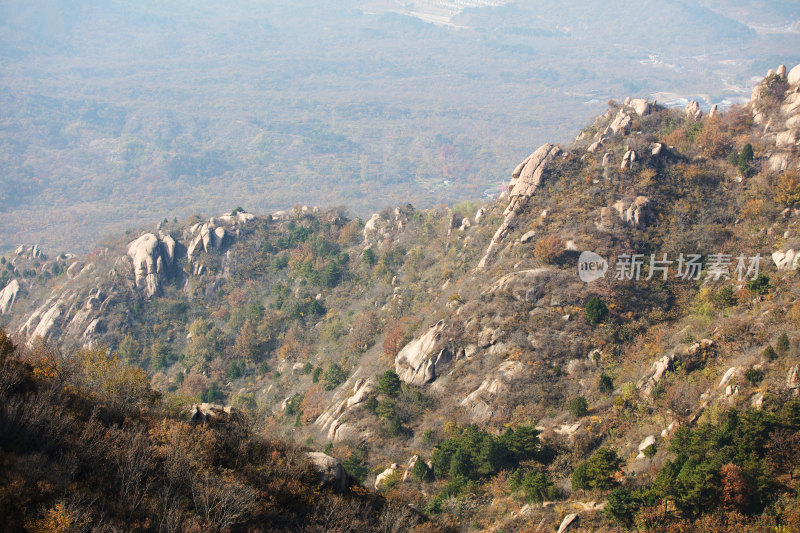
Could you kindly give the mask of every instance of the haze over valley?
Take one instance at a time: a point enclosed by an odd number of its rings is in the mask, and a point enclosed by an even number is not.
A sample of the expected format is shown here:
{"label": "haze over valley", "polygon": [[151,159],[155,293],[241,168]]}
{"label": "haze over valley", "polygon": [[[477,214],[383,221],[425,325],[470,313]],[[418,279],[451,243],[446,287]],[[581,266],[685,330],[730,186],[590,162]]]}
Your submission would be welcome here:
{"label": "haze over valley", "polygon": [[[0,248],[8,250],[23,242],[54,250],[86,251],[108,234],[193,214],[219,214],[239,205],[258,213],[302,205],[343,205],[362,218],[385,206],[410,203],[422,207],[490,196],[500,191],[512,164],[544,141],[570,141],[587,117],[603,109],[608,100],[647,95],[665,103],[698,99],[704,107],[747,99],[753,79],[781,61],[796,62],[800,39],[796,33],[762,33],[740,22],[745,9],[735,1],[714,11],[685,2],[505,2],[422,2],[411,5],[385,1],[264,3],[238,0],[231,2],[109,2],[9,1],[0,6],[0,209],[4,211]],[[797,8],[787,1],[759,10],[762,25],[789,25],[800,17]],[[419,20],[429,15],[445,17],[436,25]]]}

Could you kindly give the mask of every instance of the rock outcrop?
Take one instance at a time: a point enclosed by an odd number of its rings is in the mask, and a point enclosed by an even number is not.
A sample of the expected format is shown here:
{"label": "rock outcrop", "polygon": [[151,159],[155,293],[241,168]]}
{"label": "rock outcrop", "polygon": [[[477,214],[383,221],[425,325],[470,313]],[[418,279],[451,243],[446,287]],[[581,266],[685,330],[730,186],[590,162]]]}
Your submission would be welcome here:
{"label": "rock outcrop", "polygon": [[419,338],[412,341],[400,350],[395,359],[395,369],[401,380],[414,385],[422,385],[437,379],[437,369],[455,359],[457,355],[451,341],[445,338],[446,325],[444,321],[440,321]]}
{"label": "rock outcrop", "polygon": [[10,312],[13,307],[21,288],[19,283],[16,279],[12,279],[0,292],[0,314],[5,314]]}
{"label": "rock outcrop", "polygon": [[631,201],[620,200],[614,203],[612,207],[618,214],[620,218],[624,223],[638,227],[646,225],[650,217],[651,211],[651,204],[649,198],[642,196],[638,196]]}
{"label": "rock outcrop", "polygon": [[[374,381],[370,379],[351,378],[354,382],[352,389],[344,388],[342,390],[345,397],[340,396],[322,413],[318,416],[314,423],[321,431],[325,433],[330,441],[337,442],[348,440],[364,441],[371,437],[371,431],[360,431],[346,420],[350,411],[356,406],[365,401],[374,389]],[[347,393],[348,390],[352,390],[352,394]]]}
{"label": "rock outcrop", "polygon": [[61,318],[64,312],[65,303],[61,300],[59,300],[43,314],[39,320],[38,323],[29,336],[29,345],[31,345],[32,341],[37,338],[45,340],[54,330],[57,324]]}
{"label": "rock outcrop", "polygon": [[388,479],[400,468],[398,464],[392,463],[389,467],[376,476],[376,479],[374,485],[375,490],[379,489],[382,483]]}
{"label": "rock outcrop", "polygon": [[638,454],[635,459],[640,460],[646,457],[644,451],[649,447],[655,445],[656,441],[655,435],[649,435],[639,444],[638,449]]}
{"label": "rock outcrop", "polygon": [[512,174],[512,178],[509,184],[509,203],[504,212],[504,220],[494,235],[485,253],[478,266],[479,270],[485,268],[494,258],[503,240],[513,228],[515,220],[524,209],[530,197],[535,193],[554,158],[561,153],[560,148],[549,143],[540,147],[515,168]]}
{"label": "rock outcrop", "polygon": [[[791,85],[800,86],[800,64],[793,67],[787,76],[787,82]],[[785,71],[785,66],[784,69]]]}
{"label": "rock outcrop", "polygon": [[550,293],[550,286],[553,279],[563,279],[562,275],[557,271],[545,268],[538,268],[513,272],[502,277],[491,285],[483,294],[496,294],[503,293],[511,295],[518,300],[522,300],[530,302],[536,302]]}
{"label": "rock outcrop", "polygon": [[651,110],[651,104],[645,99],[632,99],[629,104],[639,116],[643,117],[650,114]]}
{"label": "rock outcrop", "polygon": [[167,276],[167,269],[172,266],[175,256],[176,241],[170,236],[161,234],[157,236],[152,233],[146,233],[129,244],[127,254],[132,262],[134,278],[134,286],[141,291],[145,297],[150,298],[156,294]]}
{"label": "rock outcrop", "polygon": [[322,487],[329,487],[338,493],[343,493],[347,488],[349,484],[349,480],[346,472],[340,461],[322,452],[308,452],[306,455],[317,474],[319,482]]}
{"label": "rock outcrop", "polygon": [[[406,211],[396,206],[391,215],[378,213],[374,213],[366,223],[363,229],[364,241],[364,246],[371,246],[379,243],[388,238],[392,237],[393,233],[400,232],[404,230],[408,222],[408,215]],[[458,228],[457,224],[453,228]]]}
{"label": "rock outcrop", "polygon": [[636,161],[637,155],[635,151],[631,150],[627,150],[622,159],[620,166],[621,169],[625,169],[630,168],[631,164]]}
{"label": "rock outcrop", "polygon": [[793,365],[787,373],[787,388],[791,391],[793,395],[797,396],[800,391],[800,365]]}
{"label": "rock outcrop", "polygon": [[623,136],[628,133],[632,120],[629,114],[624,109],[620,109],[618,113],[613,120],[600,136],[600,139],[607,137]]}
{"label": "rock outcrop", "polygon": [[800,253],[795,252],[792,248],[784,251],[777,251],[772,254],[772,258],[775,265],[778,270],[786,271],[795,270],[797,269],[800,262]]}
{"label": "rock outcrop", "polygon": [[195,259],[200,252],[212,253],[221,249],[227,233],[223,227],[216,227],[210,223],[205,223],[193,226],[190,232],[194,235],[187,249],[187,253],[190,259]]}
{"label": "rock outcrop", "polygon": [[494,412],[491,406],[492,400],[507,390],[511,382],[522,373],[524,369],[524,365],[517,361],[505,361],[493,372],[485,379],[477,389],[461,400],[460,405],[468,409],[473,421],[479,423],[485,423],[491,418]]}
{"label": "rock outcrop", "polygon": [[189,421],[192,426],[200,425],[205,426],[211,424],[220,424],[225,423],[231,420],[235,413],[235,409],[231,406],[223,406],[218,404],[208,403],[194,404],[189,413]]}
{"label": "rock outcrop", "polygon": [[[765,138],[770,140],[774,139],[774,150],[769,150],[769,143],[767,150],[764,154],[767,168],[774,172],[782,172],[791,168],[800,168],[797,149],[800,144],[800,65],[795,66],[786,76],[781,76],[781,72],[786,72],[785,66],[781,65],[777,72],[767,76],[753,90],[750,105],[754,123],[763,126],[764,133],[770,134]],[[781,99],[780,105],[777,110],[773,109],[773,102],[776,97]],[[787,82],[790,87],[784,93]]]}
{"label": "rock outcrop", "polygon": [[690,101],[685,108],[685,113],[687,117],[692,118],[696,120],[701,120],[703,113],[697,101]]}
{"label": "rock outcrop", "polygon": [[567,515],[566,515],[560,524],[559,529],[558,527],[557,533],[563,533],[569,529],[573,525],[578,523],[578,513],[572,513]]}

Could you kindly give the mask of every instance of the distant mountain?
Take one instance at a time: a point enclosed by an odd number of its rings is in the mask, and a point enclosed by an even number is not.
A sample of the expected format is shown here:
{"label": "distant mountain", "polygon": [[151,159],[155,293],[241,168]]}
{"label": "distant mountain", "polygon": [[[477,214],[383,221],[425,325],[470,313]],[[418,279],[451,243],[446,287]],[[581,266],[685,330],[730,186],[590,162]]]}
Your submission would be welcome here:
{"label": "distant mountain", "polygon": [[0,9],[0,53],[4,66],[0,75],[0,207],[5,215],[0,232],[0,248],[9,251],[20,243],[45,245],[50,250],[87,252],[101,234],[114,235],[143,223],[226,211],[242,203],[257,211],[285,210],[296,204],[347,205],[360,217],[389,205],[410,202],[423,208],[497,194],[513,161],[524,156],[530,145],[569,139],[588,113],[600,112],[608,101],[632,94],[671,103],[698,99],[704,107],[749,98],[750,79],[780,60],[800,61],[784,54],[799,49],[795,34],[762,34],[736,19],[685,2],[524,2],[476,8],[456,1],[449,27],[428,24],[413,16],[408,5],[392,2],[293,2],[287,5],[240,0],[224,3],[74,2],[52,1],[4,2]]}

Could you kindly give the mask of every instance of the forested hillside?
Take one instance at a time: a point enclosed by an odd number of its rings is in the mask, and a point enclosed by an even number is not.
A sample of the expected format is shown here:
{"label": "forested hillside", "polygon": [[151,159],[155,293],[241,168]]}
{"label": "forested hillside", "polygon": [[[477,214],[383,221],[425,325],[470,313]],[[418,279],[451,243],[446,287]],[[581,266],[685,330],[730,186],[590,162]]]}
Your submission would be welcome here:
{"label": "forested hillside", "polygon": [[[283,458],[299,444],[339,461],[357,487],[349,497],[324,499],[325,505],[362,505],[351,519],[385,531],[410,527],[497,531],[577,530],[602,531],[792,531],[800,527],[797,473],[800,450],[800,288],[798,284],[800,195],[800,66],[769,71],[745,105],[703,112],[695,101],[677,109],[639,98],[610,103],[605,113],[594,118],[568,147],[544,143],[519,163],[499,199],[423,210],[407,202],[360,219],[342,210],[302,206],[259,216],[239,207],[223,215],[172,220],[109,240],[86,256],[48,256],[46,250],[24,246],[0,258],[0,321],[24,359],[7,367],[21,384],[2,389],[8,397],[59,393],[54,403],[83,406],[75,418],[90,425],[92,409],[72,382],[52,381],[36,357],[63,354],[63,359],[102,402],[122,402],[111,415],[96,414],[107,428],[148,428],[152,447],[165,437],[157,431],[190,431],[175,418],[250,419],[247,445]],[[275,505],[250,469],[263,457],[224,447],[239,426],[218,431],[220,461],[212,472],[258,491],[257,508],[230,528],[319,526],[325,507],[305,518],[279,495]],[[3,443],[16,454],[40,450],[24,440],[41,433],[17,400],[2,403],[3,423],[23,440]],[[29,499],[14,504],[19,521],[45,520],[60,502],[56,487],[25,485]],[[141,492],[143,510],[124,508],[128,528],[159,529],[157,499],[166,477]],[[182,491],[181,519],[207,527],[195,498]],[[384,501],[411,506],[386,525]],[[83,453],[75,434],[67,432],[62,449]],[[90,503],[92,524],[111,503]],[[150,413],[142,420],[124,410],[131,404]],[[4,467],[9,473],[26,463],[16,459]]]}

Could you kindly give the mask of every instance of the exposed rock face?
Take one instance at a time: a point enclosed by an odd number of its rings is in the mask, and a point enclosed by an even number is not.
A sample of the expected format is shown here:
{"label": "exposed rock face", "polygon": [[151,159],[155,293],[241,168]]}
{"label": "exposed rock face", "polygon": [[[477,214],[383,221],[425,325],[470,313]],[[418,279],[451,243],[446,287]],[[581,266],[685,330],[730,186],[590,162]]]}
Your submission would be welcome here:
{"label": "exposed rock face", "polygon": [[663,149],[663,144],[659,143],[654,143],[650,145],[651,155],[655,157],[659,156],[662,153]]}
{"label": "exposed rock face", "polygon": [[787,374],[787,388],[791,390],[796,397],[800,391],[800,365],[793,365],[789,370]]}
{"label": "exposed rock face", "polygon": [[349,482],[348,477],[340,461],[321,452],[307,452],[307,456],[316,472],[321,486],[333,488],[337,493],[342,493],[347,489]]}
{"label": "exposed rock face", "polygon": [[697,101],[690,101],[685,108],[686,117],[693,118],[697,120],[703,117],[703,113]]}
{"label": "exposed rock face", "polygon": [[649,102],[645,99],[633,99],[630,101],[630,105],[638,115],[643,117],[651,113],[651,106]]}
{"label": "exposed rock face", "polygon": [[572,513],[565,516],[560,525],[557,533],[563,533],[569,529],[572,524],[577,524],[578,517],[578,513]]}
{"label": "exposed rock face", "polygon": [[522,235],[523,236],[519,239],[522,244],[526,244],[532,241],[536,234],[536,232],[532,230],[531,230]]}
{"label": "exposed rock face", "polygon": [[437,366],[441,366],[453,360],[456,356],[453,348],[443,334],[446,328],[445,321],[440,321],[419,338],[408,343],[397,355],[395,361],[395,369],[401,380],[411,384],[420,385],[433,381],[437,375]]}
{"label": "exposed rock face", "polygon": [[18,257],[23,257],[23,256],[29,260],[40,259],[47,259],[47,257],[36,244],[29,247],[24,245],[20,245],[13,253]]}
{"label": "exposed rock face", "polygon": [[620,166],[621,169],[626,169],[630,167],[632,163],[636,161],[637,157],[636,152],[632,150],[627,150],[622,159]]}
{"label": "exposed rock face", "polygon": [[672,369],[673,362],[676,358],[676,354],[665,355],[651,365],[650,374],[641,379],[637,387],[647,395],[651,394],[653,387],[662,379],[666,372]]}
{"label": "exposed rock face", "polygon": [[64,302],[59,300],[44,313],[38,323],[29,336],[29,346],[35,338],[47,339],[49,334],[54,330],[57,323],[64,313]]}
{"label": "exposed rock face", "polygon": [[208,253],[212,253],[220,249],[226,236],[225,228],[219,227],[215,227],[209,223],[204,223],[198,226],[195,226],[192,232],[194,236],[190,242],[187,252],[189,258],[193,259],[202,251]]}
{"label": "exposed rock face", "polygon": [[726,387],[731,381],[739,372],[739,367],[730,367],[726,372],[721,379],[718,388]]}
{"label": "exposed rock face", "polygon": [[602,132],[601,136],[609,136],[613,137],[618,136],[622,136],[628,133],[632,120],[630,116],[624,109],[620,109],[611,124]]}
{"label": "exposed rock face", "polygon": [[800,64],[793,67],[789,73],[787,74],[787,80],[790,85],[800,86]]}
{"label": "exposed rock face", "polygon": [[524,365],[517,361],[505,361],[493,372],[485,379],[477,389],[461,400],[460,404],[470,411],[473,421],[480,423],[484,423],[488,421],[494,413],[493,409],[490,406],[490,402],[500,394],[508,389],[508,385],[524,370]]}
{"label": "exposed rock face", "polygon": [[417,461],[420,460],[419,456],[415,454],[409,460],[403,474],[402,482],[405,482],[411,473]]}
{"label": "exposed rock face", "polygon": [[800,143],[800,134],[796,129],[791,129],[778,133],[776,136],[776,147],[781,148],[792,148]]}
{"label": "exposed rock face", "polygon": [[84,263],[80,261],[73,262],[68,268],[66,272],[68,277],[71,279],[73,279],[79,275],[82,271],[84,267]]}
{"label": "exposed rock face", "polygon": [[800,253],[796,253],[792,248],[785,251],[777,251],[772,254],[772,259],[778,270],[788,271],[797,269],[800,262]]}
{"label": "exposed rock face", "polygon": [[[243,225],[256,219],[255,215],[242,211],[235,214],[231,214],[214,217],[209,221],[214,225],[224,224],[234,226],[239,224]],[[307,210],[307,206],[302,206]]]}
{"label": "exposed rock face", "polygon": [[800,64],[785,77],[792,86],[783,96],[783,100],[780,106],[780,114],[774,115],[766,112],[761,104],[765,94],[774,94],[773,89],[776,77],[783,79],[780,72],[785,72],[785,67],[779,67],[776,75],[768,76],[759,84],[754,87],[750,104],[754,123],[762,125],[765,133],[769,132],[775,140],[775,151],[766,152],[767,166],[771,171],[781,172],[791,168],[800,167],[797,155],[797,148],[800,144],[800,85]]}
{"label": "exposed rock face", "polygon": [[561,151],[557,146],[547,143],[539,148],[518,165],[512,174],[512,178],[509,184],[509,203],[504,212],[504,221],[495,233],[485,254],[478,265],[478,269],[482,269],[493,260],[502,241],[514,227],[514,221],[527,204],[528,199],[534,194],[550,164]]}
{"label": "exposed rock face", "polygon": [[355,440],[364,441],[372,436],[371,431],[360,431],[345,421],[350,410],[363,402],[374,389],[374,383],[372,379],[356,379],[352,388],[352,395],[336,400],[321,414],[317,418],[314,423],[322,431],[327,433],[328,439],[334,442],[339,442],[347,440]]}
{"label": "exposed rock face", "polygon": [[176,244],[173,238],[168,235],[157,236],[151,233],[146,233],[128,245],[127,254],[132,261],[134,273],[134,284],[137,289],[141,290],[147,298],[154,296],[158,291],[167,274],[167,268],[173,264]]}
{"label": "exposed rock face", "polygon": [[365,245],[370,246],[380,242],[387,238],[392,237],[392,232],[399,232],[404,230],[408,222],[408,214],[399,208],[395,208],[392,215],[387,215],[385,219],[380,213],[374,213],[366,223],[363,230],[364,240]]}
{"label": "exposed rock face", "polygon": [[382,472],[376,476],[376,478],[374,486],[375,490],[378,490],[383,482],[389,478],[399,469],[399,465],[393,462],[390,467],[386,469]]}
{"label": "exposed rock face", "polygon": [[230,420],[236,410],[231,406],[223,406],[218,404],[208,403],[200,403],[202,404],[193,405],[189,413],[190,417],[189,420],[192,426],[200,425],[203,426],[214,423],[224,423]]}
{"label": "exposed rock face", "polygon": [[4,314],[10,312],[13,307],[20,290],[20,284],[16,279],[12,279],[0,292],[0,314]]}
{"label": "exposed rock face", "polygon": [[476,224],[480,223],[480,221],[484,218],[486,213],[484,209],[483,208],[479,208],[476,213],[474,217],[474,220]]}
{"label": "exposed rock face", "polygon": [[524,300],[530,302],[536,302],[550,293],[550,282],[555,278],[561,278],[560,272],[545,268],[538,268],[513,272],[504,276],[491,285],[483,294],[507,293],[519,300]]}
{"label": "exposed rock face", "polygon": [[370,237],[374,236],[378,231],[378,226],[381,220],[379,213],[374,213],[366,223],[363,229],[363,233],[365,241],[366,242],[370,241]]}
{"label": "exposed rock face", "polygon": [[626,223],[638,227],[646,225],[651,214],[650,209],[651,206],[649,198],[642,196],[638,196],[630,202],[622,200],[615,202],[612,207],[618,214],[621,220]]}
{"label": "exposed rock face", "polygon": [[645,458],[644,450],[650,446],[656,444],[656,440],[654,435],[649,435],[639,444],[638,449],[639,453],[636,458],[637,460]]}

